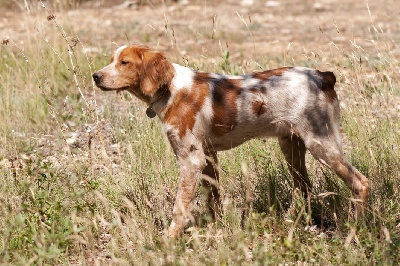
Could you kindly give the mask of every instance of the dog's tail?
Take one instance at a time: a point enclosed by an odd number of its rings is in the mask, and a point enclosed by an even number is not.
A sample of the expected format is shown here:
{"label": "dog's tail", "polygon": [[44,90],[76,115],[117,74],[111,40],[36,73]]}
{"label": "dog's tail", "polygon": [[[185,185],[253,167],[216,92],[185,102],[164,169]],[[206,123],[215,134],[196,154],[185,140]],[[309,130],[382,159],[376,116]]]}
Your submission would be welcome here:
{"label": "dog's tail", "polygon": [[327,95],[330,100],[333,101],[338,100],[337,95],[334,89],[334,86],[336,82],[336,78],[333,72],[328,72],[330,71],[324,72],[318,71],[322,78],[322,89]]}

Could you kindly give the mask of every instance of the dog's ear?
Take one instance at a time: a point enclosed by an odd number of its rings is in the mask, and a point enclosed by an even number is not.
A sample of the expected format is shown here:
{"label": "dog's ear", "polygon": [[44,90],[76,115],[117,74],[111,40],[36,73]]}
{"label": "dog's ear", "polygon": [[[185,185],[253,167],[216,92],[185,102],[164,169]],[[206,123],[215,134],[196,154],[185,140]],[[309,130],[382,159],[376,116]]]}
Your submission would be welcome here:
{"label": "dog's ear", "polygon": [[141,76],[140,87],[143,93],[148,96],[152,96],[161,86],[165,85],[169,85],[173,77],[174,73],[174,69],[172,65],[165,57],[161,52],[157,52],[149,50],[144,50],[141,55],[142,59],[142,67]]}

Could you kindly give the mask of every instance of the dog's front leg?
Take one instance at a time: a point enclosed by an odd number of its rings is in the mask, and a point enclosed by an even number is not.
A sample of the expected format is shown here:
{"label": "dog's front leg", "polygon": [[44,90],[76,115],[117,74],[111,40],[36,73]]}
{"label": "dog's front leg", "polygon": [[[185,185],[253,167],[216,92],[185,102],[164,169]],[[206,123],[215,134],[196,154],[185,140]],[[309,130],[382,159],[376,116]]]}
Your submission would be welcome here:
{"label": "dog's front leg", "polygon": [[209,150],[206,154],[206,160],[207,164],[203,170],[202,183],[203,189],[205,194],[207,198],[207,206],[213,222],[215,222],[220,214],[221,205],[219,191],[219,176],[217,154],[215,151]]}
{"label": "dog's front leg", "polygon": [[174,149],[178,160],[180,177],[178,190],[173,210],[173,219],[168,232],[168,236],[177,238],[192,217],[190,211],[191,204],[195,195],[195,193],[202,176],[202,171],[206,164],[206,158],[201,143],[196,143],[190,142],[193,144],[187,145],[190,147],[180,147],[179,150]]}

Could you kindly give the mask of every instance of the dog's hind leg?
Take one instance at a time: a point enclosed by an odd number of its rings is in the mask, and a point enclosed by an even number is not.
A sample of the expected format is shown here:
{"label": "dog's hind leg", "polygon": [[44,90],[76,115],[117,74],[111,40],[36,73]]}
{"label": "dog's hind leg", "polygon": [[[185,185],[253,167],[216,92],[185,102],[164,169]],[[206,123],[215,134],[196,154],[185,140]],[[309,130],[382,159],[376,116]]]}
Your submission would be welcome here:
{"label": "dog's hind leg", "polygon": [[306,200],[308,198],[308,194],[311,190],[312,185],[309,179],[305,163],[305,158],[306,148],[304,143],[302,139],[294,135],[288,136],[279,138],[279,144],[282,151],[286,160],[290,172],[294,179],[294,185],[295,189],[300,189]]}
{"label": "dog's hind leg", "polygon": [[365,205],[366,206],[369,189],[369,180],[347,161],[341,149],[341,142],[336,141],[330,136],[326,136],[322,138],[314,137],[310,137],[306,144],[307,148],[316,159],[328,166],[343,180],[353,193],[353,197],[357,200],[355,203],[355,218],[357,218],[358,214],[363,214]]}

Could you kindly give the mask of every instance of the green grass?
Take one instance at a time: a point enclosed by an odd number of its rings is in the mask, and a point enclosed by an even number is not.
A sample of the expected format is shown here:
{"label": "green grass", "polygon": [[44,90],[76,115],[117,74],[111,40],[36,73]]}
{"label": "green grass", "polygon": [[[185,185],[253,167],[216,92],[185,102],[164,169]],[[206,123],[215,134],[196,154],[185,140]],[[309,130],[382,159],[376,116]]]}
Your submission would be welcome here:
{"label": "green grass", "polygon": [[[145,106],[126,94],[115,95],[96,91],[91,81],[91,73],[108,63],[109,49],[100,46],[101,53],[86,55],[82,53],[83,42],[71,42],[74,32],[64,20],[68,38],[64,40],[62,29],[54,27],[47,31],[45,38],[35,35],[23,45],[12,41],[1,46],[0,71],[0,193],[0,263],[17,265],[40,264],[90,264],[94,262],[133,265],[159,264],[224,265],[282,264],[289,265],[396,265],[400,259],[400,127],[397,106],[391,101],[400,95],[399,64],[389,51],[361,51],[354,47],[338,51],[329,47],[318,47],[327,51],[322,57],[311,57],[311,51],[289,59],[286,44],[282,46],[282,53],[274,58],[264,57],[248,59],[243,56],[232,58],[229,49],[222,50],[214,62],[206,57],[190,57],[189,65],[234,74],[253,69],[291,62],[301,65],[316,66],[328,63],[335,69],[339,82],[339,94],[343,101],[342,120],[347,155],[352,163],[371,180],[371,189],[368,210],[364,221],[357,222],[352,219],[348,189],[332,172],[307,155],[309,172],[314,185],[311,197],[313,222],[307,212],[309,207],[302,201],[295,202],[296,214],[290,217],[287,211],[292,202],[293,183],[275,140],[255,140],[219,155],[224,213],[218,222],[190,228],[179,240],[166,240],[164,233],[170,222],[179,172],[173,153],[162,132],[159,121],[149,119],[144,115]],[[199,189],[194,208],[201,213],[205,212],[204,201]],[[151,43],[154,36],[138,36]],[[171,60],[179,63],[180,57],[172,53]],[[75,132],[79,133],[74,142],[69,142]],[[230,38],[229,32],[222,38]]]}

